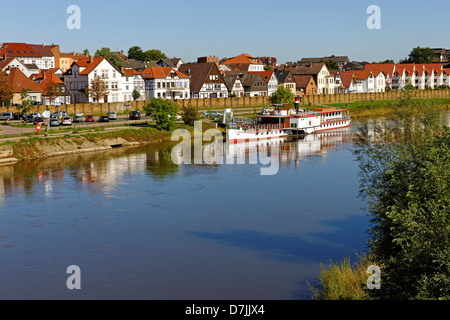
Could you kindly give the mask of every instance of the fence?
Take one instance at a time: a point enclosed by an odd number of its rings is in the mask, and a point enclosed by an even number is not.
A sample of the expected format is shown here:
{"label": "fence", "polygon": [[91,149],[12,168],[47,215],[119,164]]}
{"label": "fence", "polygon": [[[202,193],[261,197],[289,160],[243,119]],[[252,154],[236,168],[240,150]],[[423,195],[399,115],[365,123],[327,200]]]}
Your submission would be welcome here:
{"label": "fence", "polygon": [[[53,106],[40,105],[34,106],[30,112],[42,112],[48,109],[52,112],[65,110],[69,114],[81,113],[86,114],[104,114],[110,111],[114,111],[120,113],[142,108],[150,101],[131,101],[129,102],[116,102],[106,103],[74,104],[64,105],[59,107]],[[212,98],[200,99],[179,99],[174,101],[179,107],[188,106],[194,106],[200,110],[234,108],[256,107],[270,105],[269,97],[263,97]],[[398,99],[403,94],[400,92],[392,91],[390,92],[356,93],[312,95],[307,95],[303,96],[301,103],[305,105],[316,105],[338,103],[349,103],[359,101],[392,100]],[[450,90],[417,90],[413,92],[414,97],[423,99],[432,98],[450,98]],[[13,106],[5,107],[0,107],[0,112],[17,112],[17,108]]]}

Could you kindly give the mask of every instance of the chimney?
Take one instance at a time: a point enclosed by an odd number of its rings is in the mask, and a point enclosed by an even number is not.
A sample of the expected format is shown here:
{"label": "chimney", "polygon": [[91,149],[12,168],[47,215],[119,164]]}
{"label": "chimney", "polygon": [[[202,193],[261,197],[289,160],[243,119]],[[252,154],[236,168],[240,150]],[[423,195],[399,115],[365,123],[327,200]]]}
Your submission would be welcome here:
{"label": "chimney", "polygon": [[94,56],[93,58],[93,56],[89,56],[89,62],[92,63],[93,61]]}

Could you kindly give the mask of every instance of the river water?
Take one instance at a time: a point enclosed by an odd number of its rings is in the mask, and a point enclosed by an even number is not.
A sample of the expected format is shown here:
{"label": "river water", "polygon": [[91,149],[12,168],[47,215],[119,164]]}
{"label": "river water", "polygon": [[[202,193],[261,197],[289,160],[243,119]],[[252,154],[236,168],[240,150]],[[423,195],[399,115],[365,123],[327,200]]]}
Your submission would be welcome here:
{"label": "river water", "polygon": [[[260,169],[269,166],[264,162],[237,164],[174,164],[171,157],[172,144],[116,149],[101,153],[41,160],[0,167],[0,299],[175,299],[278,300],[309,299],[308,282],[314,282],[320,271],[320,264],[346,257],[353,258],[366,249],[368,220],[365,203],[358,196],[358,167],[351,152],[353,137],[359,126],[356,122],[351,128],[306,137],[297,141],[278,141],[272,155],[279,159],[276,174],[262,175]],[[67,279],[73,275],[66,269],[74,264],[80,268],[74,283],[81,284],[81,289],[68,290]],[[259,146],[251,145],[244,152],[234,145],[230,152],[247,154]]]}

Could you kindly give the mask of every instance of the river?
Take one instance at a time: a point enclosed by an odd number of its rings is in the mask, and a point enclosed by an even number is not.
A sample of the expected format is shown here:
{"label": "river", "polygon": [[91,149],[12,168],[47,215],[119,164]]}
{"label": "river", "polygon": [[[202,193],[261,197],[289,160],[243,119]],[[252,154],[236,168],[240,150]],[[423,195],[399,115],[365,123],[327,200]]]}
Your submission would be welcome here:
{"label": "river", "polygon": [[[280,300],[309,299],[308,282],[314,282],[320,271],[320,264],[346,257],[353,258],[366,249],[368,221],[365,202],[358,197],[358,166],[351,152],[353,137],[359,126],[357,122],[350,128],[306,137],[297,141],[282,141],[277,144],[278,167],[275,174],[261,175],[262,163],[226,164],[174,164],[171,158],[172,145],[168,144],[114,149],[100,153],[25,162],[0,168],[0,299],[171,299]],[[81,289],[68,289],[67,280],[71,275],[66,268],[74,265],[79,267],[77,282]]]}

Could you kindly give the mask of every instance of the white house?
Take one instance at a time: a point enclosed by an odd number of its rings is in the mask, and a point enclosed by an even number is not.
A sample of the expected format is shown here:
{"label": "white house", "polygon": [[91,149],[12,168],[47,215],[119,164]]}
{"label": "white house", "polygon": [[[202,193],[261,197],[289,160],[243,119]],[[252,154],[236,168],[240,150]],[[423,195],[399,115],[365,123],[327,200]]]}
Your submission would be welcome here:
{"label": "white house", "polygon": [[241,71],[256,72],[264,71],[264,65],[260,60],[260,59],[249,55],[245,53],[229,59],[225,58],[222,62],[221,64],[223,64],[227,66],[231,71],[237,71],[237,70]]}
{"label": "white house", "polygon": [[123,101],[125,102],[134,100],[133,93],[135,89],[139,92],[140,96],[137,100],[146,100],[145,83],[141,73],[133,69],[124,69],[122,76],[122,89]]}
{"label": "white house", "polygon": [[286,69],[291,72],[292,76],[297,74],[302,75],[312,75],[317,86],[317,90],[318,94],[334,94],[335,86],[334,80],[334,76],[330,74],[329,70],[324,63],[309,63],[302,65],[295,65]]}
{"label": "white house", "polygon": [[363,92],[375,92],[375,78],[372,71],[364,70],[354,70],[354,77],[356,81],[356,82],[361,84]]}
{"label": "white house", "polygon": [[0,59],[4,60],[8,58],[16,58],[24,64],[32,64],[36,65],[40,69],[48,69],[56,67],[59,67],[59,45],[47,45],[43,44],[41,45],[22,43],[3,43],[0,48]]}
{"label": "white house", "polygon": [[190,77],[180,71],[167,67],[149,67],[142,71],[141,75],[145,83],[146,100],[149,100],[154,97],[156,98],[171,99],[187,99],[190,95]]}
{"label": "white house", "polygon": [[202,63],[188,63],[181,65],[179,70],[184,74],[190,77],[190,98],[224,98],[228,97],[229,92],[219,68],[215,62],[204,62]]}
{"label": "white house", "polygon": [[8,75],[10,71],[12,68],[17,68],[21,70],[27,77],[30,77],[33,73],[33,71],[28,68],[20,61],[16,58],[8,58],[0,61],[0,71],[5,71]]}
{"label": "white house", "polygon": [[85,86],[90,86],[94,78],[99,77],[104,81],[108,92],[109,93],[97,102],[123,102],[122,85],[122,72],[114,66],[109,60],[103,57],[88,57],[74,62],[68,70],[64,74],[64,81],[73,95],[73,103],[94,102],[91,97],[87,97],[83,90],[87,87]]}
{"label": "white house", "polygon": [[228,89],[229,93],[229,95],[234,95],[237,97],[243,97],[245,92],[244,89],[241,79],[241,77],[240,73],[234,72],[228,72],[223,75],[223,78]]}

